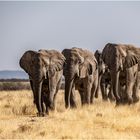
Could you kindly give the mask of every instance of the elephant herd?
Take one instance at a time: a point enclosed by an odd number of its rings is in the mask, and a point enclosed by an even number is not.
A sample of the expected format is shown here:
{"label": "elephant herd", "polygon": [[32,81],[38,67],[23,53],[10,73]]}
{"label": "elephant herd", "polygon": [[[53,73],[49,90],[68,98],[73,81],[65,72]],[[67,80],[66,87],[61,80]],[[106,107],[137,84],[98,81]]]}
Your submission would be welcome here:
{"label": "elephant herd", "polygon": [[49,109],[55,109],[56,105],[56,96],[59,89],[61,85],[61,80],[63,74],[65,78],[65,108],[76,108],[75,90],[78,90],[81,98],[81,105],[92,104],[94,100],[94,97],[98,97],[101,91],[102,99],[105,100],[115,101],[116,105],[125,104],[130,104],[135,103],[139,101],[139,95],[138,97],[140,78],[140,49],[132,45],[107,43],[101,53],[98,49],[95,53],[84,49],[74,47],[70,49],[63,49],[62,53],[55,50],[44,50],[34,51],[30,50],[25,52],[21,58],[19,64],[25,71],[29,76],[31,88],[33,93],[34,101],[38,111],[37,116],[43,116],[49,113]]}

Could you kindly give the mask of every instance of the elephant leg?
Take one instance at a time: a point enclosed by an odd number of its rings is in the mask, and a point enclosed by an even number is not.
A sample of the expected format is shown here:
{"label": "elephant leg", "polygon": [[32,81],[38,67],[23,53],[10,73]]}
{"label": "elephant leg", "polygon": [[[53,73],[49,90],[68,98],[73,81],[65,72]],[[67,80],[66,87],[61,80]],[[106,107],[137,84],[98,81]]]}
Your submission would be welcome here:
{"label": "elephant leg", "polygon": [[[49,101],[48,96],[44,95],[43,100],[45,104],[45,110],[46,108],[45,112],[48,116],[49,114]],[[46,93],[44,94],[48,94],[50,93]]]}
{"label": "elephant leg", "polygon": [[84,91],[81,89],[77,90],[79,91],[81,100],[81,105],[83,106],[85,103],[85,98]]}
{"label": "elephant leg", "polygon": [[[91,98],[91,93],[92,85],[90,77],[91,78],[90,76],[85,82],[86,82],[85,86],[86,84],[85,91],[86,103],[89,104],[90,104]],[[93,94],[95,95],[96,94],[92,93]],[[94,95],[92,95],[92,96],[93,96]]]}
{"label": "elephant leg", "polygon": [[91,90],[91,92],[90,103],[92,104],[94,100],[95,91],[95,87],[94,84]]}
{"label": "elephant leg", "polygon": [[133,102],[135,103],[139,101],[139,95],[137,94],[139,94],[140,80],[140,72],[137,73],[136,81],[134,86],[133,93],[132,98],[133,96]]}
{"label": "elephant leg", "polygon": [[35,93],[33,87],[33,83],[31,79],[30,82],[31,89],[33,93],[33,103],[36,104],[35,99]]}
{"label": "elephant leg", "polygon": [[95,98],[99,98],[98,97],[101,87],[101,81],[102,75],[103,74],[99,75],[98,81],[97,86],[98,84],[96,92],[95,93]]}
{"label": "elephant leg", "polygon": [[[120,83],[119,81],[118,86],[118,91],[121,102],[121,103],[125,102],[123,100],[123,93],[124,95],[121,84]],[[119,80],[120,80],[120,79],[119,78]]]}
{"label": "elephant leg", "polygon": [[43,94],[45,93],[41,93],[41,101],[42,113],[44,117],[45,112],[44,101],[44,95]]}
{"label": "elephant leg", "polygon": [[115,101],[115,98],[113,94],[113,90],[111,84],[109,87],[108,99],[109,98],[111,102]]}
{"label": "elephant leg", "polygon": [[54,110],[56,110],[56,98],[59,88],[60,90],[61,83],[61,79],[60,79],[57,85],[56,90],[53,101]]}
{"label": "elephant leg", "polygon": [[[91,88],[91,94],[90,99],[90,103],[93,103],[94,97],[97,91],[98,92],[100,92],[96,90],[100,90],[97,88],[100,88],[98,84],[99,84],[97,79],[95,79],[93,84]],[[90,87],[89,86],[89,88],[90,88]]]}
{"label": "elephant leg", "polygon": [[86,91],[86,103],[89,104],[90,104],[91,98],[91,85],[88,85]]}
{"label": "elephant leg", "polygon": [[101,83],[101,89],[102,99],[105,101],[107,101],[107,90],[106,83]]}
{"label": "elephant leg", "polygon": [[54,96],[53,103],[53,110],[56,111],[56,102],[57,90]]}
{"label": "elephant leg", "polygon": [[133,101],[132,94],[133,88],[135,81],[134,74],[131,70],[127,69],[126,72],[126,92],[128,104],[131,104]]}

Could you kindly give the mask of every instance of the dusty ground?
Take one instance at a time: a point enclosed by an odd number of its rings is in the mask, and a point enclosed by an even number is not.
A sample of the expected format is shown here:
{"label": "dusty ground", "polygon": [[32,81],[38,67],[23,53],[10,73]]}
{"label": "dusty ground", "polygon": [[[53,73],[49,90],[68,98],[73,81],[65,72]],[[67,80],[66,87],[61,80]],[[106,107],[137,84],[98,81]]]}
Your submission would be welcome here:
{"label": "dusty ground", "polygon": [[[115,107],[115,105],[109,102],[102,103],[101,99],[96,99],[93,105],[90,106],[80,107],[80,102],[78,109],[69,110],[65,110],[64,105],[64,101],[63,96],[64,92],[62,91],[59,92],[57,97],[58,101],[57,106],[57,112],[50,112],[50,115],[47,117],[36,117],[36,109],[33,104],[31,91],[11,91],[9,92],[0,92],[0,139],[42,139],[40,138],[47,139],[89,139],[93,140],[94,139],[113,139],[117,140],[120,139],[125,140],[132,139],[132,140],[136,139],[140,139],[140,103],[136,104],[136,105]],[[77,99],[79,103],[79,97],[77,92]]]}

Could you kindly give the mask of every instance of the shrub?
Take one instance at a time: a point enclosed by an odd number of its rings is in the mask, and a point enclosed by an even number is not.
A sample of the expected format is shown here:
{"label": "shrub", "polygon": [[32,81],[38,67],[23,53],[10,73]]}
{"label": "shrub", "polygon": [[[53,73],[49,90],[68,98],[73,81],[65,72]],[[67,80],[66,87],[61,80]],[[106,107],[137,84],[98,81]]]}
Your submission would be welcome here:
{"label": "shrub", "polygon": [[1,82],[0,84],[0,88],[1,92],[3,90],[30,90],[30,86],[29,82]]}

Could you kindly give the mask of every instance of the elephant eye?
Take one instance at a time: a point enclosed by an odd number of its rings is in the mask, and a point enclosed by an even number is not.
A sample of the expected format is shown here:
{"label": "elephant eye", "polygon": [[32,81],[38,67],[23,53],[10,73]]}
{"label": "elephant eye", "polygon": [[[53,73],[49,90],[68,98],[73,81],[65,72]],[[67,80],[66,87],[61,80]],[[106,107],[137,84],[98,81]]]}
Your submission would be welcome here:
{"label": "elephant eye", "polygon": [[80,64],[83,62],[80,60],[77,62]]}

